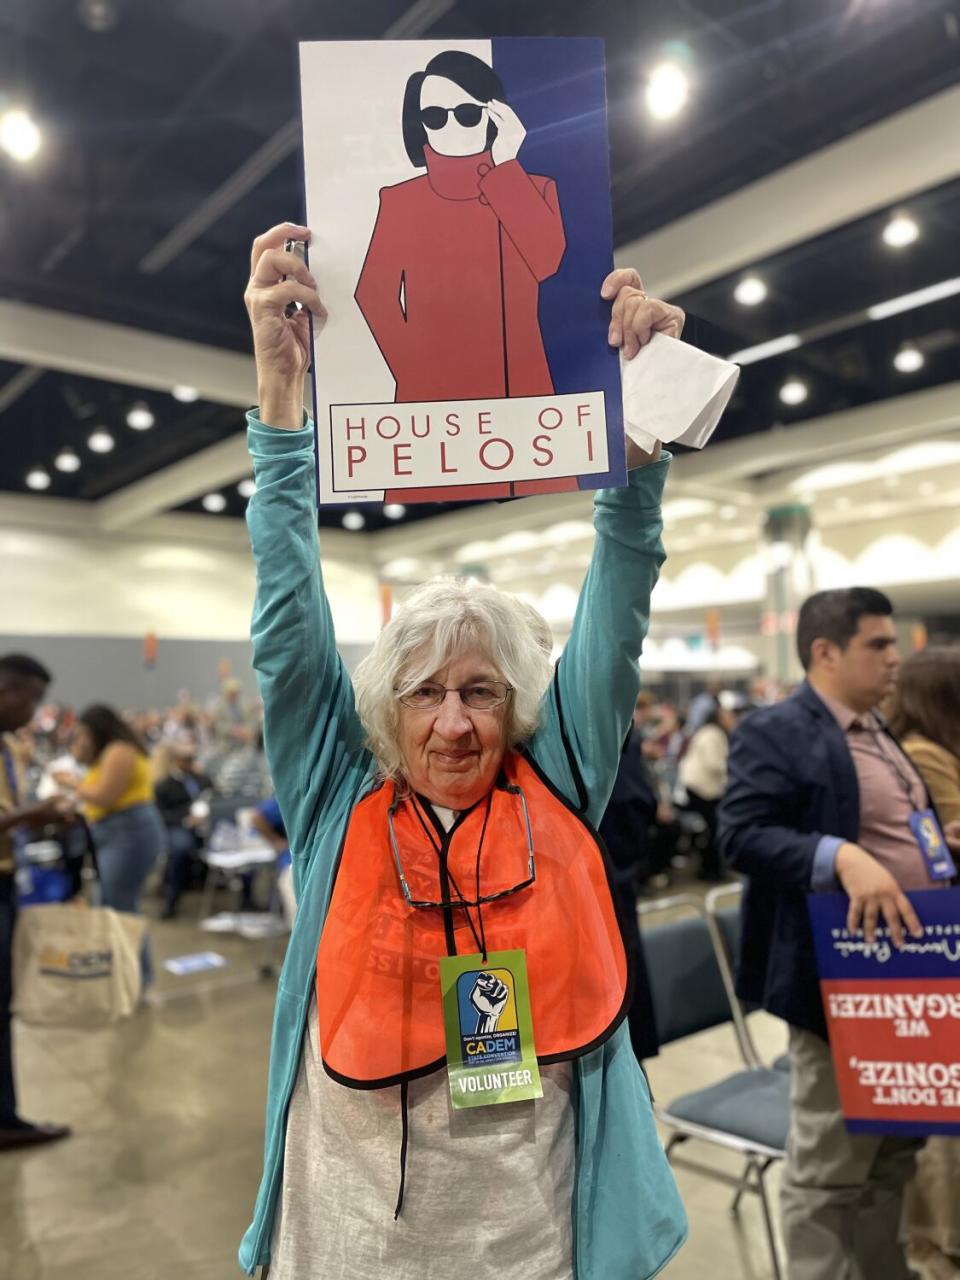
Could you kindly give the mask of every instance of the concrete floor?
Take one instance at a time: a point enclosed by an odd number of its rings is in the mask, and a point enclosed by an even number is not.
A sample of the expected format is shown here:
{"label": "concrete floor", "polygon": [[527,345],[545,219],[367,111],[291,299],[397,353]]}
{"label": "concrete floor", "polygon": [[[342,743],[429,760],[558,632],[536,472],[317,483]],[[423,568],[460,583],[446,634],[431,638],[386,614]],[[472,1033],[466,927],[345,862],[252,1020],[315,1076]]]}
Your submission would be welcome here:
{"label": "concrete floor", "polygon": [[[229,958],[228,968],[178,979],[158,968],[157,1003],[114,1030],[82,1033],[17,1027],[17,1063],[23,1115],[73,1124],[74,1138],[49,1148],[0,1156],[0,1280],[233,1280],[241,1275],[234,1256],[255,1196],[262,1148],[262,1117],[274,983],[256,976],[262,944],[200,933],[190,917],[153,926],[157,959],[211,949]],[[712,1179],[680,1170],[677,1177],[691,1218],[691,1239],[664,1274],[675,1280],[714,1276],[724,1280],[767,1280],[772,1274],[757,1198],[746,1197],[738,1220],[729,1216],[730,1190]],[[667,1048],[649,1067],[654,1093],[667,1099],[712,1081],[740,1066],[731,1029],[721,1028]],[[771,1059],[784,1048],[783,1026],[760,1013],[750,1021],[761,1051]],[[736,1159],[700,1150],[705,1159],[736,1173]],[[952,1270],[929,1274],[939,1280],[960,1274]]]}

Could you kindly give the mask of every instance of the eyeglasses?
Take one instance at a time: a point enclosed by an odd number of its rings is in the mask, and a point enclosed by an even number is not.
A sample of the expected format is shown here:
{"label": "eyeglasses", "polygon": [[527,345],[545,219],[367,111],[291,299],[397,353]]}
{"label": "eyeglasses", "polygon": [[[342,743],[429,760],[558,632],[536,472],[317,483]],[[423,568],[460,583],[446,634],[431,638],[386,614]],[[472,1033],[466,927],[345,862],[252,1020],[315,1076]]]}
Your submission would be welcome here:
{"label": "eyeglasses", "polygon": [[398,700],[406,707],[416,710],[434,709],[440,706],[449,692],[456,692],[465,706],[475,710],[491,710],[503,704],[513,691],[512,687],[502,681],[478,681],[456,688],[447,688],[436,682],[428,681],[422,683],[405,693],[398,693]]}
{"label": "eyeglasses", "polygon": [[420,112],[420,118],[423,125],[432,131],[442,130],[447,125],[449,116],[453,115],[457,123],[464,127],[474,127],[479,124],[486,110],[485,106],[474,103],[463,103],[451,108],[445,108],[434,106],[423,108]]}
{"label": "eyeglasses", "polygon": [[[477,852],[477,893],[473,899],[465,898],[447,872],[457,896],[457,898],[434,901],[414,899],[404,872],[394,825],[394,815],[404,799],[398,797],[388,810],[388,826],[390,841],[403,897],[407,905],[415,909],[474,908],[512,896],[533,885],[536,879],[535,856],[531,824],[525,798],[520,786],[508,785],[503,789],[520,800],[527,843],[527,878],[510,888],[485,895],[479,894],[479,882],[480,858],[486,825],[485,821]],[[440,851],[431,836],[430,840],[439,856]]]}

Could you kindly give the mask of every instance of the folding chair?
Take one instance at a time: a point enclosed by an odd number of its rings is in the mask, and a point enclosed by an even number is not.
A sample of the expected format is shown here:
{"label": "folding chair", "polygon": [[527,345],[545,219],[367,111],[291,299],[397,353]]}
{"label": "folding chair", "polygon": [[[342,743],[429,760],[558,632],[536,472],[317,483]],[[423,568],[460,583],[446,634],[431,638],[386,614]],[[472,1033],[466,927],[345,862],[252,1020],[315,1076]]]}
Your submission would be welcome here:
{"label": "folding chair", "polygon": [[[755,1193],[760,1199],[774,1277],[781,1280],[782,1274],[765,1174],[776,1161],[784,1159],[789,1123],[789,1072],[762,1064],[734,988],[732,958],[739,948],[739,906],[719,908],[717,899],[739,890],[741,886],[723,886],[704,901],[694,895],[674,895],[658,901],[642,903],[638,908],[660,1044],[667,1044],[715,1026],[732,1023],[744,1068],[709,1086],[684,1095],[666,1104],[654,1102],[656,1116],[671,1133],[665,1152],[673,1163],[731,1185],[736,1191],[730,1211],[737,1216],[744,1191]],[[677,1148],[692,1140],[704,1141],[743,1156],[744,1172],[738,1177],[676,1153]],[[682,917],[651,926],[650,921],[658,916],[681,911]]]}

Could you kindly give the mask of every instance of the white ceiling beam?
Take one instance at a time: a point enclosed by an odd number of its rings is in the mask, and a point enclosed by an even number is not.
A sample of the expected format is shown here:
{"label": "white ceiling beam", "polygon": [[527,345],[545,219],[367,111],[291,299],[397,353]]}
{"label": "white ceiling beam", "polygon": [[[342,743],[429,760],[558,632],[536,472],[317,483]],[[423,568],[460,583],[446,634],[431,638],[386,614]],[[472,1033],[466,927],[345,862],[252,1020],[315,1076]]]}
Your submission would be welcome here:
{"label": "white ceiling beam", "polygon": [[256,401],[256,378],[253,357],[219,348],[9,300],[0,300],[0,359],[169,393],[175,384],[195,386],[203,399],[244,408]]}
{"label": "white ceiling beam", "polygon": [[252,467],[243,432],[208,447],[152,474],[97,502],[98,522],[101,529],[110,532],[140,524],[143,520],[193,500],[200,495],[236,482],[250,474]]}
{"label": "white ceiling beam", "polygon": [[705,480],[713,483],[744,480],[767,473],[798,467],[812,467],[833,459],[853,459],[859,451],[874,450],[904,442],[923,439],[960,427],[960,381],[845,410],[776,431],[759,433],[711,446],[699,453],[686,455],[673,463],[679,477],[690,482]]}
{"label": "white ceiling beam", "polygon": [[[173,542],[231,551],[242,549],[249,553],[249,540],[244,520],[228,517],[217,517],[187,512],[176,512],[145,518],[134,527],[107,531],[100,523],[98,504],[43,495],[25,495],[0,493],[0,534],[32,532],[69,535],[76,538],[95,538]],[[323,553],[329,561],[374,570],[370,547],[370,535],[326,528],[322,533]]]}
{"label": "white ceiling beam", "polygon": [[638,267],[651,294],[670,298],[748,265],[929,188],[951,181],[960,174],[960,86],[956,86],[853,134],[660,229],[622,246],[616,253],[617,264]]}

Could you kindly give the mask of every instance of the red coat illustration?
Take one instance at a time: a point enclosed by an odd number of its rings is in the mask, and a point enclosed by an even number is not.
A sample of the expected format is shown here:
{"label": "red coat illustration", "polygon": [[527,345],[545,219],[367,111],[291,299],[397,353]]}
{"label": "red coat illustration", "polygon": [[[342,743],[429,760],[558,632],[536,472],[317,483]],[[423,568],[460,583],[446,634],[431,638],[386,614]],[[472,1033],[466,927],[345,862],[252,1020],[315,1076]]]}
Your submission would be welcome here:
{"label": "red coat illustration", "polygon": [[[538,313],[539,283],[556,273],[566,248],[565,237],[555,181],[527,173],[516,159],[494,166],[490,152],[464,157],[443,156],[424,146],[428,173],[380,191],[380,210],[354,297],[396,381],[395,402],[476,399],[553,394],[554,388],[540,330]],[[461,500],[578,488],[575,478],[517,484],[473,485],[390,492],[388,501]]]}

